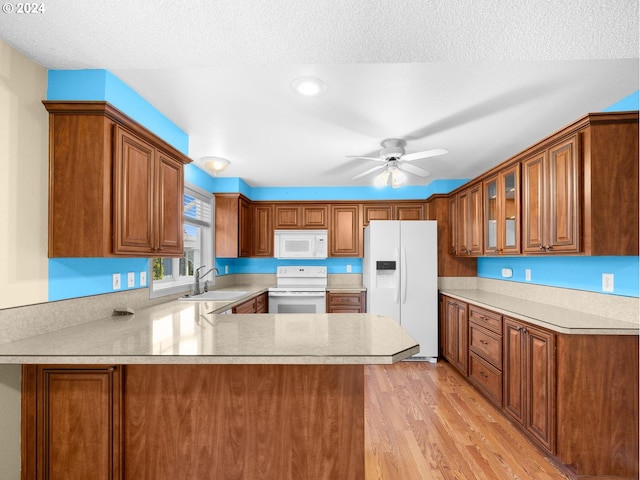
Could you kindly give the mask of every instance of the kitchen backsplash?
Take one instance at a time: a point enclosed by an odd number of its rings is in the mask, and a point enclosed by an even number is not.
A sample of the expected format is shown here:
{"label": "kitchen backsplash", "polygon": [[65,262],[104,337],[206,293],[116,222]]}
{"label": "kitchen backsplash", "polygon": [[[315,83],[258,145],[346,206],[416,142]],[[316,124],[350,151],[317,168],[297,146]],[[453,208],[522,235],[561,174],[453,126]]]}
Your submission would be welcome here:
{"label": "kitchen backsplash", "polygon": [[488,291],[535,302],[547,304],[567,309],[620,320],[636,324],[640,324],[639,310],[640,304],[638,297],[630,297],[616,296],[566,288],[561,288],[475,277],[439,277],[439,289],[444,290],[476,289]]}

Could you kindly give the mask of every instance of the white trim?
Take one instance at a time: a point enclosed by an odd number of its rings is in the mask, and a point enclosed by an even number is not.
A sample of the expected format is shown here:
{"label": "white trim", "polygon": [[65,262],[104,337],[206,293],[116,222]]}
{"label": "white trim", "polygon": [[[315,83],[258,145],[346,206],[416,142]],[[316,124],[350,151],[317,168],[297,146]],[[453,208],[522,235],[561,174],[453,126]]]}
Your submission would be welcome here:
{"label": "white trim", "polygon": [[[202,255],[211,259],[210,266],[208,261],[201,261],[201,265],[194,266],[194,269],[205,264],[210,268],[215,265],[215,253],[214,249],[215,241],[215,200],[212,194],[194,185],[185,183],[184,193],[210,205],[210,221],[189,218],[185,217],[187,219],[186,223],[205,231],[201,241],[203,242]],[[193,291],[194,276],[176,276],[179,271],[179,263],[182,258],[177,258],[173,259],[172,269],[174,273],[174,278],[170,280],[153,281],[153,258],[150,258],[148,262],[149,294],[152,299],[164,296]],[[211,286],[215,283],[215,275],[207,275],[206,279]]]}

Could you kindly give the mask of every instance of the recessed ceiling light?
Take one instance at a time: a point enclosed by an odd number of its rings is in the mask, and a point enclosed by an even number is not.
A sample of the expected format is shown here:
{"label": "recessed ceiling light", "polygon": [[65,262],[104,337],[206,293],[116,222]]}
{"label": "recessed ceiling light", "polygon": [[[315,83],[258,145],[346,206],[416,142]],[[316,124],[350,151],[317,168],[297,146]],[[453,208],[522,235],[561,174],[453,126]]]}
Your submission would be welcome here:
{"label": "recessed ceiling light", "polygon": [[303,76],[305,77],[300,77],[294,80],[291,85],[294,92],[298,94],[303,96],[314,97],[321,95],[325,91],[326,87],[323,81],[315,77],[309,76]]}

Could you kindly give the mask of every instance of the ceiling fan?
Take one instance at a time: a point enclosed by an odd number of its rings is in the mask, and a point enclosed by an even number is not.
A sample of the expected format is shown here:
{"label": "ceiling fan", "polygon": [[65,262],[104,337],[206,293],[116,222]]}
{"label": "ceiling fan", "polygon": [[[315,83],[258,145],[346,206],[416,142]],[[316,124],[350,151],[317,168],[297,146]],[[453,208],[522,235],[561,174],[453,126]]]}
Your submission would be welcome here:
{"label": "ceiling fan", "polygon": [[354,155],[347,155],[347,157],[365,159],[380,162],[380,164],[353,177],[353,181],[380,170],[383,170],[374,180],[374,184],[380,187],[385,186],[390,182],[391,186],[395,188],[402,185],[406,180],[405,172],[422,177],[430,176],[430,172],[421,167],[409,163],[413,161],[432,157],[447,154],[449,150],[443,149],[436,149],[406,154],[404,147],[406,144],[405,140],[389,138],[382,141],[381,144],[382,148],[379,153],[379,157],[375,157]]}

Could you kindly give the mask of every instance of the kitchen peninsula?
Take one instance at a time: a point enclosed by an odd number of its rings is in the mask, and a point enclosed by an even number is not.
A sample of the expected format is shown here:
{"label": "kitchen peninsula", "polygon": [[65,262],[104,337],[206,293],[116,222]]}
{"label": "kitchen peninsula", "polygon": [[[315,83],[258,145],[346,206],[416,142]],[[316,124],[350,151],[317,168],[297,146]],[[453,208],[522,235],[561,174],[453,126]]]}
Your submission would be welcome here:
{"label": "kitchen peninsula", "polygon": [[396,362],[419,352],[419,346],[393,319],[369,314],[271,315],[226,315],[209,312],[222,310],[212,303],[174,301],[141,310],[134,315],[110,317],[0,345],[0,362],[23,364],[23,478],[40,478],[63,473],[64,478],[236,478],[240,479],[277,478],[364,478],[364,365]]}

